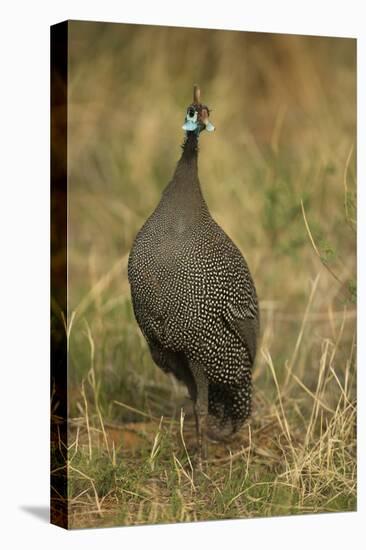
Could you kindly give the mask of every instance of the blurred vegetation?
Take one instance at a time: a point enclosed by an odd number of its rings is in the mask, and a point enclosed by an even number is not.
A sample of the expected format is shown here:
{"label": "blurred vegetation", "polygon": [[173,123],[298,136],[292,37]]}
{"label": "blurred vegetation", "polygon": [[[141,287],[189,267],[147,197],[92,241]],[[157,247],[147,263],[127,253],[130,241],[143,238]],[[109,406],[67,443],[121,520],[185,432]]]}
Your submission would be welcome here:
{"label": "blurred vegetation", "polygon": [[[70,351],[69,376],[70,414],[74,421],[69,441],[88,435],[75,458],[84,476],[77,484],[70,471],[72,496],[76,499],[92,478],[98,499],[112,494],[116,506],[107,522],[98,507],[98,524],[136,523],[260,515],[326,510],[331,499],[336,510],[355,508],[355,434],[347,431],[337,415],[327,420],[313,411],[315,394],[324,406],[324,415],[339,411],[340,399],[355,403],[356,206],[356,41],[349,39],[114,24],[71,22],[69,32],[69,315],[68,323]],[[195,81],[201,85],[202,99],[212,110],[211,118],[217,129],[213,135],[201,135],[199,167],[201,186],[213,216],[243,251],[254,276],[261,306],[262,330],[261,345],[254,372],[253,438],[264,422],[278,421],[279,395],[270,366],[272,360],[283,405],[298,446],[286,448],[292,459],[311,455],[318,446],[327,422],[342,448],[332,467],[319,463],[319,472],[312,477],[313,461],[303,462],[312,482],[291,478],[290,486],[277,485],[290,467],[291,458],[276,458],[283,466],[273,467],[273,452],[267,464],[262,454],[242,462],[249,474],[237,468],[230,481],[213,465],[210,474],[221,491],[219,510],[216,497],[184,512],[185,494],[172,458],[172,432],[165,433],[159,474],[149,469],[151,447],[132,458],[128,445],[121,443],[112,453],[107,435],[91,454],[90,429],[105,431],[108,424],[121,426],[141,419],[140,411],[154,419],[179,417],[185,391],[155,367],[132,314],[126,266],[129,249],[138,230],[155,207],[175,168],[184,136],[181,127]],[[157,508],[139,506],[139,479],[129,479],[127,464],[144,480],[159,477],[164,490],[155,497]],[[231,499],[255,482],[259,482],[242,506],[232,507]],[[95,518],[75,506],[74,526],[91,525]],[[354,407],[346,410],[348,421],[354,424]],[[312,491],[318,474],[320,497]],[[304,441],[304,433],[311,424],[311,438]],[[169,511],[161,504],[169,494]],[[267,441],[277,438],[275,428]],[[265,449],[266,442],[258,441],[258,448]],[[151,420],[156,433],[159,422]],[[345,451],[351,458],[344,462]]]}

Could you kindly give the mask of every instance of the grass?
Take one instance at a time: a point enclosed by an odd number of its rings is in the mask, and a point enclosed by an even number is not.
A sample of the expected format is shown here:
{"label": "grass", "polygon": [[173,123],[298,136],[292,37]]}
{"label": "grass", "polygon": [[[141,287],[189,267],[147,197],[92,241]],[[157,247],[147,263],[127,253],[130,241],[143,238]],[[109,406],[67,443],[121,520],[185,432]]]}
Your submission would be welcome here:
{"label": "grass", "polygon": [[[69,350],[69,444],[57,443],[63,455],[58,472],[69,474],[69,527],[127,525],[356,510],[356,305],[355,40],[149,27],[72,23],[69,35],[69,312],[67,323]],[[212,120],[218,131],[201,139],[200,174],[203,191],[213,215],[245,254],[257,286],[261,312],[261,341],[253,373],[254,395],[253,416],[233,442],[226,445],[211,443],[203,475],[194,468],[195,435],[191,407],[184,388],[154,365],[133,316],[126,271],[128,253],[135,234],[157,202],[172,173],[180,151],[182,117],[195,81],[201,83],[203,100],[213,107]]]}
{"label": "grass", "polygon": [[[99,392],[93,364],[76,400],[80,415],[71,419],[69,436],[70,446],[65,451],[69,480],[69,506],[71,527],[81,527],[190,521],[352,510],[356,509],[356,462],[354,382],[354,349],[350,348],[343,380],[339,379],[334,367],[341,352],[340,343],[347,320],[346,311],[339,321],[335,340],[326,339],[322,343],[315,391],[308,387],[287,364],[288,377],[279,385],[272,358],[268,350],[262,348],[261,359],[271,382],[271,391],[262,391],[256,386],[254,412],[251,420],[230,445],[209,444],[209,458],[202,473],[193,468],[195,434],[192,417],[184,418],[184,414],[153,416],[151,403],[142,411],[116,400],[109,405],[109,420],[100,413]],[[305,330],[309,321],[305,319]]]}

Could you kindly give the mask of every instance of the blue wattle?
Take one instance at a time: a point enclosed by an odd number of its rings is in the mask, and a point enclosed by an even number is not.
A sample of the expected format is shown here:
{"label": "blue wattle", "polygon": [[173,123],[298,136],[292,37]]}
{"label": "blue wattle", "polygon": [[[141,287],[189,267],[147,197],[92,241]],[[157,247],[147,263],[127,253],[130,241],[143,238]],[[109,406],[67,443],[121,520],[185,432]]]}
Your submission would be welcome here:
{"label": "blue wattle", "polygon": [[183,130],[188,131],[192,131],[196,130],[198,126],[197,123],[190,120],[186,120],[183,126],[182,127]]}

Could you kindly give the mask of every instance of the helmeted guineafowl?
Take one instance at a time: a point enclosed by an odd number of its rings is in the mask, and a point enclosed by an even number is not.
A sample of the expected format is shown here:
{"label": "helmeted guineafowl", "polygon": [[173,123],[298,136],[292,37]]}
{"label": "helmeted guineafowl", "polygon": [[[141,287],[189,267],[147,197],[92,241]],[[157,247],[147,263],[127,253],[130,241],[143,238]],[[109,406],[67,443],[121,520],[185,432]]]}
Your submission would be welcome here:
{"label": "helmeted guineafowl", "polygon": [[186,132],[183,151],[172,179],[165,189],[158,205],[136,236],[129,256],[128,273],[135,317],[148,343],[154,362],[165,371],[173,373],[177,379],[185,383],[194,402],[199,452],[201,457],[203,435],[208,427],[211,436],[217,439],[224,438],[237,431],[251,412],[251,372],[256,353],[257,336],[259,328],[259,315],[256,290],[246,262],[236,246],[211,216],[201,191],[197,170],[198,140],[201,131],[214,129],[209,119],[210,110],[200,103],[200,90],[195,86],[193,103],[188,107],[183,128]]}

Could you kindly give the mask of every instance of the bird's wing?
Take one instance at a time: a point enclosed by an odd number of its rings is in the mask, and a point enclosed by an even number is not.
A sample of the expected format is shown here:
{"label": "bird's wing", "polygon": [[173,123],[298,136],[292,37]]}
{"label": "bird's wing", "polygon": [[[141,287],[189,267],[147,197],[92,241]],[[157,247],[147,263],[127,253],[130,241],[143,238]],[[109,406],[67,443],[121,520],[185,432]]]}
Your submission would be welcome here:
{"label": "bird's wing", "polygon": [[259,331],[259,325],[258,312],[254,312],[251,308],[229,304],[224,313],[224,317],[230,328],[234,331],[248,351],[252,362],[254,362],[256,353],[258,333]]}

